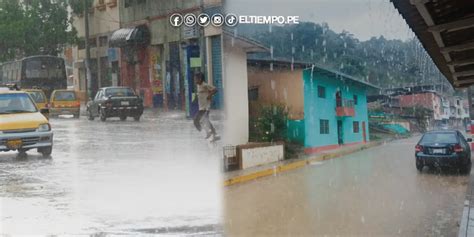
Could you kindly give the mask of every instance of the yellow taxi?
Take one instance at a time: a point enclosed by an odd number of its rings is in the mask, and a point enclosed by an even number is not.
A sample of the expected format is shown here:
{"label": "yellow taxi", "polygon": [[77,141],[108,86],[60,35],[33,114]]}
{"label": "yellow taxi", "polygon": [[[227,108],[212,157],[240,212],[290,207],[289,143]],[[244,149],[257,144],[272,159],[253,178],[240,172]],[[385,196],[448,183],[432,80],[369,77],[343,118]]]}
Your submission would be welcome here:
{"label": "yellow taxi", "polygon": [[[35,103],[38,109],[45,109],[49,108],[48,102],[47,98],[45,94],[42,90],[38,89],[25,89],[24,91],[28,92]],[[45,114],[45,115],[48,119],[48,115]]]}
{"label": "yellow taxi", "polygon": [[48,120],[41,112],[45,113],[48,109],[39,110],[28,92],[22,91],[13,91],[8,88],[0,88],[0,151],[17,151],[24,154],[27,150],[35,149],[45,157],[49,157],[52,153],[53,141],[53,133]]}
{"label": "yellow taxi", "polygon": [[50,115],[53,116],[64,115],[64,114],[68,115],[72,115],[76,118],[79,118],[80,114],[80,103],[79,99],[76,94],[74,90],[54,90],[51,95],[50,102]]}

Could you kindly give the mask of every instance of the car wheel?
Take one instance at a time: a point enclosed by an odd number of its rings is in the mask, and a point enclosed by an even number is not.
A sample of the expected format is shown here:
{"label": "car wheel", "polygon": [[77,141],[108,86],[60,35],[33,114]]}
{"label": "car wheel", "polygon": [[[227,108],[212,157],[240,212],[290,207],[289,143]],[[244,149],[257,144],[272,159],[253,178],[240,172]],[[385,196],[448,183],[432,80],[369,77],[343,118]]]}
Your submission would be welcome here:
{"label": "car wheel", "polygon": [[18,151],[20,155],[26,155],[26,152],[29,150],[27,149],[19,149]]}
{"label": "car wheel", "polygon": [[92,121],[93,119],[94,121],[94,116],[92,115],[92,111],[88,110],[87,109],[88,113],[88,119]]}
{"label": "car wheel", "polygon": [[101,110],[100,108],[99,113],[100,120],[104,122],[105,120],[106,122],[106,117],[107,119],[105,111],[102,109]]}
{"label": "car wheel", "polygon": [[469,160],[468,158],[466,164],[462,165],[459,169],[461,173],[465,174],[469,174],[471,170],[472,164],[470,157]]}
{"label": "car wheel", "polygon": [[46,158],[51,156],[52,152],[52,146],[48,147],[40,148],[39,147],[38,152],[43,154],[41,155]]}
{"label": "car wheel", "polygon": [[419,162],[416,162],[416,169],[421,172],[424,167],[423,163]]}
{"label": "car wheel", "polygon": [[125,121],[127,118],[127,116],[120,116],[120,119],[121,121]]}
{"label": "car wheel", "polygon": [[142,116],[138,115],[136,116],[134,116],[134,120],[136,121],[140,121],[140,117]]}

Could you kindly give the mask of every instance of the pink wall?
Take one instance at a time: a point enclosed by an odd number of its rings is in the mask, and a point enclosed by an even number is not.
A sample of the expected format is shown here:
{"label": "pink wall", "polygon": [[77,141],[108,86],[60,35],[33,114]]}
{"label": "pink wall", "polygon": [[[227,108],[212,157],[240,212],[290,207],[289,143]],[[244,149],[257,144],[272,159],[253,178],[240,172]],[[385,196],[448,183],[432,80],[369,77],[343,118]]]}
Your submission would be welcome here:
{"label": "pink wall", "polygon": [[422,106],[422,107],[430,109],[434,111],[434,119],[438,120],[441,119],[441,100],[439,96],[434,93],[419,93],[421,94],[403,95],[402,95],[398,97],[400,102],[400,107],[409,107]]}

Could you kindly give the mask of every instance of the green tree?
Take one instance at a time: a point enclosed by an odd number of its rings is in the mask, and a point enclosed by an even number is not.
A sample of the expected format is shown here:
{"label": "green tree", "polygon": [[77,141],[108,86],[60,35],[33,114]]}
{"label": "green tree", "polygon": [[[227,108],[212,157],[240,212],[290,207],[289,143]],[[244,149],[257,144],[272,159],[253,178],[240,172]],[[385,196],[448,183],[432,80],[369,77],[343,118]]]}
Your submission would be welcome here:
{"label": "green tree", "polygon": [[68,11],[68,2],[64,0],[27,0],[23,1],[11,0],[0,0],[0,60],[4,61],[25,56],[40,54],[56,55],[68,44],[75,44],[77,41],[77,32],[72,25],[72,19]]}
{"label": "green tree", "polygon": [[269,105],[261,105],[260,107],[258,116],[251,119],[250,126],[252,140],[256,142],[270,142],[283,141],[287,140],[286,137],[287,126],[288,112],[285,106],[281,104],[273,104]]}

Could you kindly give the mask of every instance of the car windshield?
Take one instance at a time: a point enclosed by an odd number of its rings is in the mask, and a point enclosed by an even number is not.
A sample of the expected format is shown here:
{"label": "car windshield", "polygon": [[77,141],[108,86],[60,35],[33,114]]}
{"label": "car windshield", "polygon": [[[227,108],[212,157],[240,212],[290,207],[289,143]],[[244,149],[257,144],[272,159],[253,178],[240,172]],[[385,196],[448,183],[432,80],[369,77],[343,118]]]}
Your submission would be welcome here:
{"label": "car windshield", "polygon": [[75,101],[76,99],[75,93],[72,91],[57,91],[54,96],[54,100],[57,101]]}
{"label": "car windshield", "polygon": [[120,96],[135,96],[135,93],[129,88],[109,88],[105,90],[105,93],[106,97],[113,96],[111,97]]}
{"label": "car windshield", "polygon": [[458,141],[455,133],[428,133],[424,135],[420,143],[426,144],[431,143],[457,143]]}
{"label": "car windshield", "polygon": [[19,93],[17,94],[0,94],[0,114],[24,113],[30,113],[37,112],[37,110],[33,102],[28,95],[29,94],[23,93]]}
{"label": "car windshield", "polygon": [[46,101],[46,99],[43,93],[39,91],[31,91],[29,92],[28,92],[36,104],[37,103],[45,103]]}

